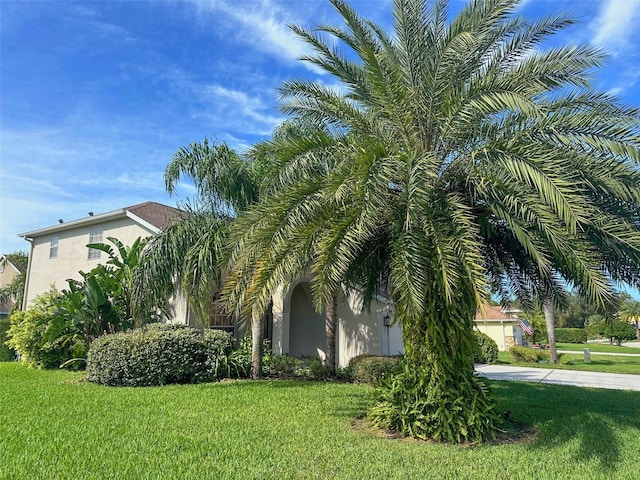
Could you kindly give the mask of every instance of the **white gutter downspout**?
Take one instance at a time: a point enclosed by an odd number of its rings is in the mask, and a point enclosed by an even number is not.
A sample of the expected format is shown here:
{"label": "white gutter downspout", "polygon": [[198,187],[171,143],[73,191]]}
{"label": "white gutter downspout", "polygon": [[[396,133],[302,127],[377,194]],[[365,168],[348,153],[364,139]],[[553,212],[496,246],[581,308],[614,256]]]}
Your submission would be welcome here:
{"label": "white gutter downspout", "polygon": [[30,282],[30,272],[32,264],[33,254],[33,238],[21,237],[30,243],[30,249],[28,261],[27,270],[25,278],[25,284],[24,288],[23,295],[21,310],[24,311],[27,307],[28,289]]}

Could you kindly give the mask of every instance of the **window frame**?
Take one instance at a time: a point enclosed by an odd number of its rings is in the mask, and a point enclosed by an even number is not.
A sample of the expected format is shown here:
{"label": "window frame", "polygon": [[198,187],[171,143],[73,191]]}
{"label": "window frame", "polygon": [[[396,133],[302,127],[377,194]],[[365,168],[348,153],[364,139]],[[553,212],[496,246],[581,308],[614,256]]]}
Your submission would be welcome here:
{"label": "window frame", "polygon": [[58,235],[54,235],[50,237],[49,248],[49,259],[52,259],[57,258],[58,254],[59,244],[59,237]]}
{"label": "window frame", "polygon": [[[89,244],[98,243],[103,243],[103,228],[91,228],[89,232]],[[101,250],[94,249],[92,248],[88,248],[87,259],[90,260],[101,259]]]}

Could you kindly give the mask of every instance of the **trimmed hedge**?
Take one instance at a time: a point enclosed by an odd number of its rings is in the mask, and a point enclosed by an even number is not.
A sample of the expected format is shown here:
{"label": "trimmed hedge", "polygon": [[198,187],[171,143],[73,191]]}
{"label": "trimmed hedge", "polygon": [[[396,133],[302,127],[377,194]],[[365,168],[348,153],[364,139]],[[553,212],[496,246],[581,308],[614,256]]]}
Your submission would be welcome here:
{"label": "trimmed hedge", "polygon": [[522,362],[537,363],[541,360],[549,360],[549,355],[548,351],[542,350],[536,350],[529,348],[521,346],[513,346],[508,350],[514,360]]}
{"label": "trimmed hedge", "polygon": [[354,382],[376,385],[382,380],[394,374],[399,373],[400,369],[400,357],[386,357],[369,355],[365,354],[352,358],[349,364],[349,368]]}
{"label": "trimmed hedge", "polygon": [[226,339],[216,339],[216,346],[208,344],[198,331],[190,327],[177,325],[152,324],[130,331],[106,335],[95,340],[90,347],[87,360],[87,376],[89,381],[109,386],[153,386],[174,383],[196,383],[212,380],[214,376],[212,371],[209,351],[224,347]]}
{"label": "trimmed hedge", "polygon": [[489,336],[479,331],[474,330],[474,334],[476,341],[476,348],[474,352],[474,363],[494,364],[498,361],[498,348],[496,342]]}
{"label": "trimmed hedge", "polygon": [[580,328],[555,328],[555,338],[556,342],[563,343],[573,343],[578,344],[587,342],[587,330]]}

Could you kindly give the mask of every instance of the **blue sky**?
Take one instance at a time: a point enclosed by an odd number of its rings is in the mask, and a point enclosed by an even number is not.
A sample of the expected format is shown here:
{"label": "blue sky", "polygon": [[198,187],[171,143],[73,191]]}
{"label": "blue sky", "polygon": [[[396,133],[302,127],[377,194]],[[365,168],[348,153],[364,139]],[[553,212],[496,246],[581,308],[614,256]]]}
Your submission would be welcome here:
{"label": "blue sky", "polygon": [[[59,218],[68,221],[86,216],[89,211],[99,213],[150,200],[173,205],[193,192],[189,184],[182,184],[177,197],[170,197],[164,192],[163,171],[178,147],[207,138],[226,142],[239,151],[267,136],[283,118],[277,108],[276,87],[286,78],[303,77],[332,82],[327,76],[296,60],[308,50],[287,28],[288,23],[311,27],[323,22],[336,23],[337,17],[325,0],[79,1],[1,1],[0,6],[0,253],[27,249],[28,244],[18,237],[19,233],[55,224]],[[640,106],[640,37],[634,29],[640,20],[640,0],[526,0],[519,10],[530,18],[567,10],[580,22],[555,37],[558,42],[591,42],[611,53],[607,66],[595,74],[594,84],[602,90],[615,92],[623,102]],[[389,27],[391,0],[362,0],[350,2],[362,15]],[[460,7],[462,0],[451,0],[452,11]]]}

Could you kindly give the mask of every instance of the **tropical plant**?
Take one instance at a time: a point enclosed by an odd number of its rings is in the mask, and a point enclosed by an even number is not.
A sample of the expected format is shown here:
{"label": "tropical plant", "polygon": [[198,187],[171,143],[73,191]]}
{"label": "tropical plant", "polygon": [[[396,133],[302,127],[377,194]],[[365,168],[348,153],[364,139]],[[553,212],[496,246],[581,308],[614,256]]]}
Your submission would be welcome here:
{"label": "tropical plant", "polygon": [[[186,212],[182,219],[168,227],[150,241],[142,256],[141,268],[137,270],[134,279],[134,299],[137,311],[148,309],[152,305],[172,296],[184,294],[195,313],[196,319],[200,324],[207,324],[213,302],[217,299],[224,277],[224,261],[227,254],[228,231],[235,216],[257,201],[262,177],[269,169],[268,163],[270,158],[267,151],[256,153],[257,158],[253,161],[239,155],[225,144],[212,144],[206,139],[201,143],[194,143],[177,151],[165,171],[165,183],[168,193],[174,193],[179,180],[184,177],[193,181],[198,196],[185,206]],[[261,350],[263,329],[261,321],[252,323],[253,353],[253,376],[261,376]]]}
{"label": "tropical plant", "polygon": [[[84,357],[86,349],[83,343],[63,338],[47,338],[48,324],[61,297],[59,292],[53,288],[49,291],[36,297],[30,307],[23,311],[14,312],[9,316],[10,326],[6,334],[8,339],[6,343],[10,348],[19,354],[21,360],[32,366],[42,368],[57,368],[72,359]],[[77,362],[69,366],[73,368],[80,366]]]}
{"label": "tropical plant", "polygon": [[[294,31],[316,51],[305,59],[329,73],[340,89],[305,80],[287,80],[280,89],[283,112],[318,128],[313,135],[294,133],[280,140],[280,188],[238,219],[242,232],[234,243],[228,293],[232,304],[248,304],[255,319],[264,309],[273,291],[310,264],[314,277],[312,289],[316,306],[325,305],[341,285],[357,285],[369,301],[381,286],[388,286],[403,333],[408,369],[405,387],[416,395],[390,396],[389,402],[412,398],[422,417],[403,417],[403,422],[430,420],[434,439],[477,441],[493,436],[498,418],[484,386],[473,374],[472,320],[491,283],[526,300],[532,293],[555,302],[567,284],[599,306],[609,302],[614,282],[640,283],[640,169],[639,110],[619,104],[613,96],[593,90],[588,73],[604,61],[603,53],[589,45],[572,45],[543,50],[543,40],[574,22],[562,15],[531,22],[516,14],[517,0],[471,1],[451,22],[446,1],[395,0],[393,35],[363,19],[342,0],[331,0],[347,26],[320,26],[315,32],[294,26]],[[323,36],[327,34],[351,51],[344,53]],[[410,433],[420,430],[415,424],[402,430]]]}
{"label": "tropical plant", "polygon": [[113,302],[113,306],[124,323],[129,327],[135,323],[143,324],[156,319],[157,312],[166,308],[164,301],[159,301],[155,304],[149,305],[148,311],[138,312],[138,318],[134,320],[133,311],[133,280],[134,272],[138,265],[140,257],[148,240],[137,237],[129,247],[125,245],[115,237],[107,237],[107,239],[116,249],[106,243],[96,243],[88,244],[87,248],[103,251],[109,256],[105,266],[98,267],[90,272],[90,275],[107,282],[103,287],[109,294]]}

